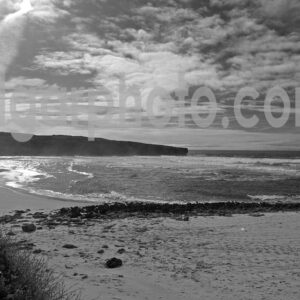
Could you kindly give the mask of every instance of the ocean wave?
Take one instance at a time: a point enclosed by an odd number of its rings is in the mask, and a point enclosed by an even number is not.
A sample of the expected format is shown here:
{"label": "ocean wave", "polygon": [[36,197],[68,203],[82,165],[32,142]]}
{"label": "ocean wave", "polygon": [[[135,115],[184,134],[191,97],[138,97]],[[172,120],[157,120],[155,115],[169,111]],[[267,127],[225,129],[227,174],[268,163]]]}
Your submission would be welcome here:
{"label": "ocean wave", "polygon": [[71,172],[85,176],[87,176],[88,178],[92,178],[95,176],[93,175],[95,174],[86,172],[75,170],[74,167],[74,162],[71,162],[68,168],[66,169],[70,172]]}
{"label": "ocean wave", "polygon": [[[299,189],[293,188],[297,186],[297,179],[300,174],[300,160],[266,159],[210,157],[136,157],[106,157],[88,158],[78,157],[58,158],[51,157],[37,158],[33,157],[5,158],[0,158],[0,177],[5,185],[34,194],[64,200],[96,203],[103,202],[145,202],[168,203],[178,199],[180,203],[196,200],[202,202],[213,202],[226,201],[230,198],[247,200],[247,194],[255,191],[258,195],[249,195],[248,199],[252,199],[256,201],[283,201],[288,200],[299,201],[300,197],[284,195],[263,195],[271,192],[280,194],[280,188],[272,189],[272,184],[276,185],[276,180],[294,179],[286,182],[292,189],[284,189],[290,193],[299,194]],[[258,189],[249,189],[242,181],[250,181],[258,185]],[[156,192],[147,186],[149,182],[158,184]],[[71,189],[77,184],[87,189]],[[224,196],[221,189],[229,183],[231,188],[224,188]],[[268,185],[264,186],[264,181],[273,181]],[[202,182],[203,188],[197,183],[196,179]],[[97,193],[83,194],[84,191]],[[120,193],[127,193],[129,197]],[[191,186],[191,181],[196,183]],[[179,181],[178,173],[181,177]]]}
{"label": "ocean wave", "polygon": [[288,195],[248,195],[248,197],[252,200],[256,201],[269,202],[278,202],[282,201],[287,202],[299,202],[300,198],[300,195],[286,196]]}

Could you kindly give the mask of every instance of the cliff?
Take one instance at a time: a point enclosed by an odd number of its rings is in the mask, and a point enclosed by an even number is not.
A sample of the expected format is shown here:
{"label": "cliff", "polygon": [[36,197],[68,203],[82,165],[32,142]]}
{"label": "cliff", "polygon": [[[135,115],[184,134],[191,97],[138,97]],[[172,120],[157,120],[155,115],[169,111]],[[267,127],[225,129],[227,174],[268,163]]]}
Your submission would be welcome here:
{"label": "cliff", "polygon": [[77,137],[61,135],[55,136],[34,136],[30,141],[22,143],[15,140],[10,133],[0,133],[0,156],[72,156],[76,155],[81,156],[110,156],[149,155],[187,155],[189,149],[168,146],[147,144],[134,142],[108,140],[99,138],[94,141],[90,141],[85,137]]}

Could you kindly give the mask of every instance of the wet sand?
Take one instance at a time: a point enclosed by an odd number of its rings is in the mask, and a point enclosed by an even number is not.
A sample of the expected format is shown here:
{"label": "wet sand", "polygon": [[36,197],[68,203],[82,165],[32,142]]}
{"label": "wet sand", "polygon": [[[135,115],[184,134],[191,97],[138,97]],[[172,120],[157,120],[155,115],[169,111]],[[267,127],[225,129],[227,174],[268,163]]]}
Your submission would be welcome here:
{"label": "wet sand", "polygon": [[86,202],[72,201],[68,201],[31,194],[27,193],[14,189],[0,185],[0,215],[5,214],[11,212],[15,210],[24,210],[28,209],[36,211],[39,210],[44,210],[48,211],[64,207],[81,206],[86,205]]}

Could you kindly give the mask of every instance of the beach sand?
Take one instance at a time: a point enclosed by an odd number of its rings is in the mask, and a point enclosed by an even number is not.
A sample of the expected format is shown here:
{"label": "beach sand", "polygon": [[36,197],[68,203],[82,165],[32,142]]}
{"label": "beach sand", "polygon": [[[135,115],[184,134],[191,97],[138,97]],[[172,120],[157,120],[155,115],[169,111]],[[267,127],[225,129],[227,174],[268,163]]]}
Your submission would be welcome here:
{"label": "beach sand", "polygon": [[64,207],[81,206],[88,204],[85,202],[64,200],[52,198],[51,199],[47,197],[26,193],[22,191],[18,191],[17,189],[10,188],[0,184],[0,216],[6,214],[15,210],[24,210],[28,209],[37,211],[38,210],[50,211],[56,209]]}
{"label": "beach sand", "polygon": [[[36,255],[46,257],[50,267],[63,277],[67,285],[82,291],[82,299],[125,300],[157,300],[208,299],[219,300],[246,299],[295,300],[300,298],[300,213],[287,212],[289,213],[270,213],[257,217],[246,215],[235,215],[231,217],[192,217],[187,221],[168,217],[150,218],[136,216],[120,219],[85,220],[84,224],[69,223],[68,225],[50,226],[42,225],[41,229],[31,234],[23,233],[19,225],[28,220],[36,223],[39,221],[30,215],[5,226],[6,230],[14,231],[18,240],[27,240],[34,245],[32,251],[38,249],[42,252]],[[113,257],[122,258],[123,266],[116,269],[106,269],[105,264],[106,260]],[[64,249],[63,244],[72,244],[78,248]]]}

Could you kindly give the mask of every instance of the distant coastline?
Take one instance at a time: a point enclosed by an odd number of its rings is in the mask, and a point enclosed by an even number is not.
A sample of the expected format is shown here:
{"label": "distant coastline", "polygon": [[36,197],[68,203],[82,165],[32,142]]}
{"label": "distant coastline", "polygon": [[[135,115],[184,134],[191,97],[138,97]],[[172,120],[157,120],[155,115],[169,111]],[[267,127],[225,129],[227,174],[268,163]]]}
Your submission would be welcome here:
{"label": "distant coastline", "polygon": [[291,150],[271,150],[273,151],[265,150],[189,150],[188,153],[189,156],[195,156],[199,155],[204,156],[230,157],[256,158],[262,158],[293,159],[300,158],[300,149],[299,151]]}
{"label": "distant coastline", "polygon": [[89,141],[87,137],[62,135],[42,136],[33,136],[28,142],[19,142],[13,138],[12,134],[2,132],[0,135],[0,156],[130,156],[134,155],[147,156],[145,155],[154,156],[168,155],[173,156],[184,156],[188,154],[188,149],[186,148],[168,146],[125,141],[117,141],[97,138],[93,141]]}

